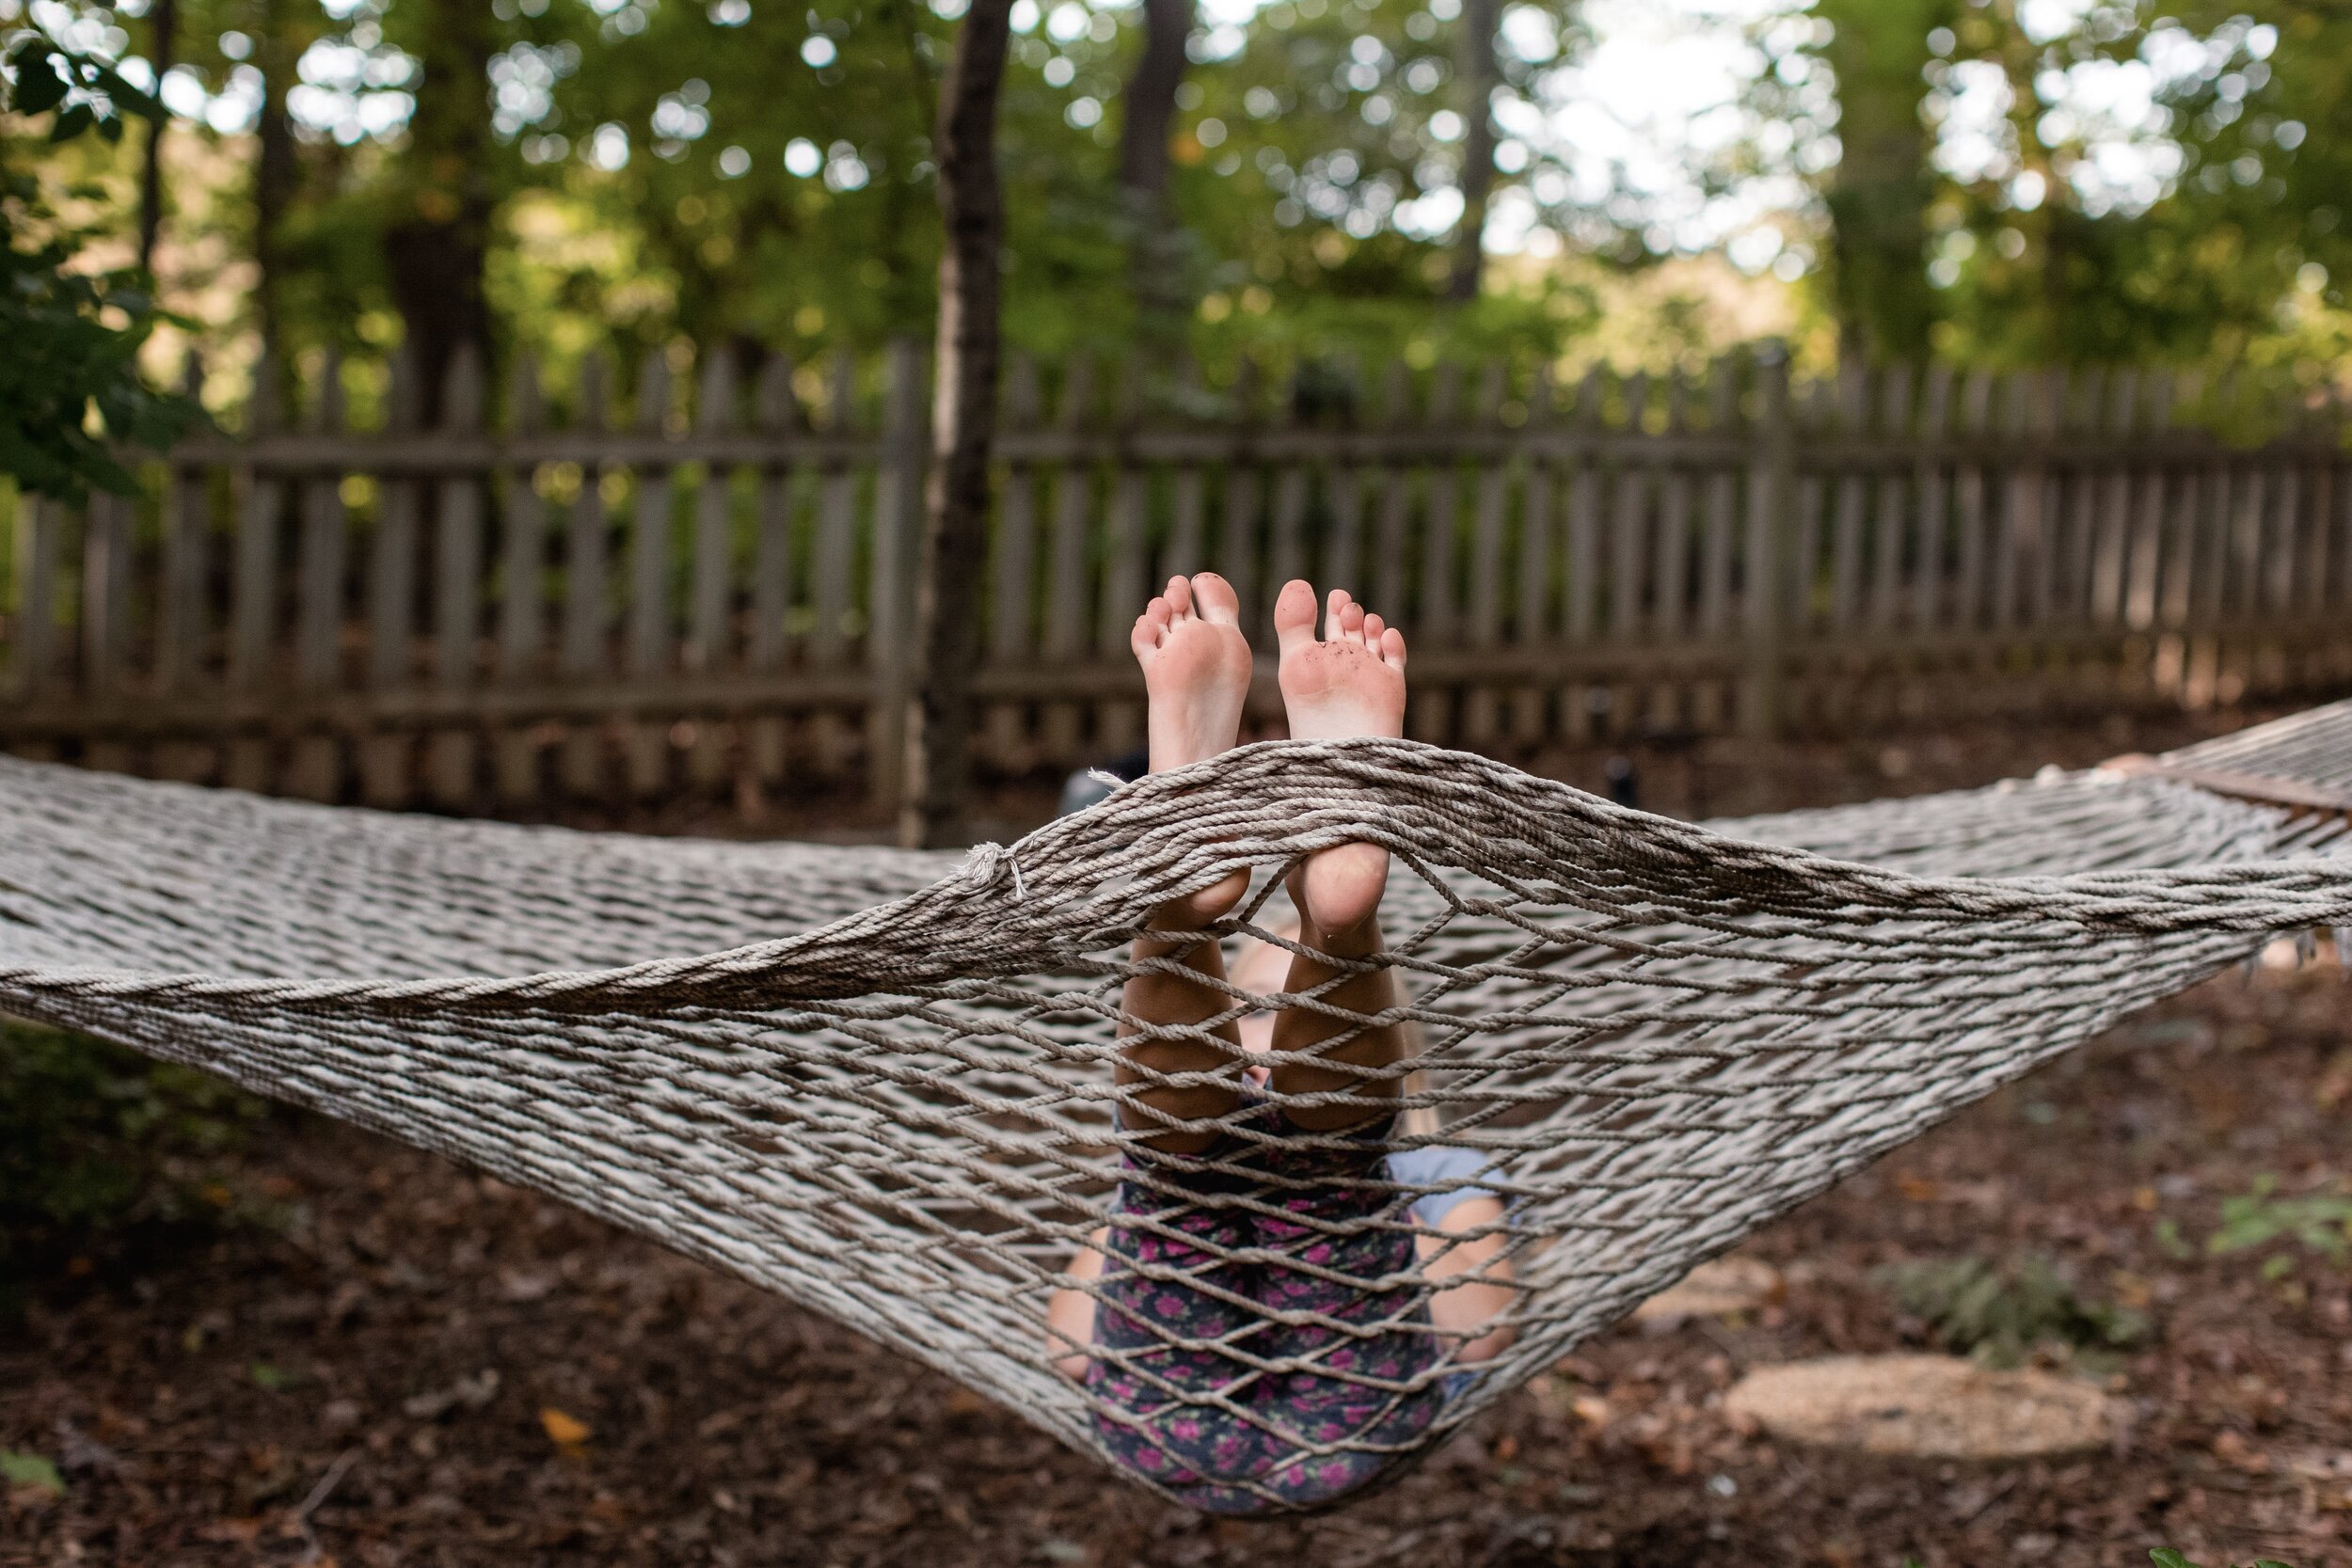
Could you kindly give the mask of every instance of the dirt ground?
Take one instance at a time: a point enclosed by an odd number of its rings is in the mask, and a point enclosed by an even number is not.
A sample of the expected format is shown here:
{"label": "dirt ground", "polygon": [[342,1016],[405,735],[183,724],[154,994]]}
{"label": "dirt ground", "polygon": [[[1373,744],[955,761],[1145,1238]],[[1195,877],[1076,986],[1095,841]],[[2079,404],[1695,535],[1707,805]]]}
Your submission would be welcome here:
{"label": "dirt ground", "polygon": [[[318,1118],[281,1114],[216,1171],[223,1207],[262,1218],[103,1270],[71,1264],[35,1286],[20,1326],[0,1328],[0,1449],[49,1459],[63,1489],[22,1478],[0,1497],[0,1564],[1459,1564],[1641,1568],[1706,1563],[1875,1568],[2141,1563],[2162,1544],[2208,1564],[2273,1557],[2301,1568],[2352,1560],[2352,979],[2326,963],[2229,976],[2133,1020],[1761,1232],[1741,1252],[1778,1268],[1785,1288],[1756,1311],[1619,1328],[1537,1379],[1389,1492],[1324,1518],[1265,1524],[1208,1521],[1154,1500],[953,1384],[790,1306],[529,1195]],[[1722,1395],[1747,1369],[1811,1356],[1948,1346],[1959,1328],[1889,1267],[1957,1259],[2063,1282],[2064,1321],[2099,1326],[2023,1345],[2028,1357],[2102,1381],[2129,1414],[2108,1449],[2077,1460],[1957,1464],[1843,1455],[1774,1442],[1725,1417]],[[1716,813],[1954,784],[2176,742],[2220,721],[2066,733],[2018,729],[1701,758]],[[1690,810],[1689,756],[1640,760],[1645,805]],[[1597,784],[1597,754],[1555,757],[1548,770]],[[684,812],[656,826],[743,832],[746,825]]]}

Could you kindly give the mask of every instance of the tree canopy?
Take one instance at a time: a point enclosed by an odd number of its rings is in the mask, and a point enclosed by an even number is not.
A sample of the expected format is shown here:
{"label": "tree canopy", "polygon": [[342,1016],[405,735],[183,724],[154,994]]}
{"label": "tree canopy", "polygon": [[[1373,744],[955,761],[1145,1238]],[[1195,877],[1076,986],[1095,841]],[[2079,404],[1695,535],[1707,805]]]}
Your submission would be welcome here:
{"label": "tree canopy", "polygon": [[[1161,312],[1202,359],[1561,353],[1624,337],[1629,300],[1667,356],[1724,345],[1677,323],[1726,292],[1764,295],[1803,353],[2012,363],[2229,357],[2316,370],[2342,356],[2349,109],[2338,86],[2352,59],[2352,13],[2320,0],[2158,5],[2152,0],[1771,0],[1635,7],[1627,0],[1152,0],[1152,5],[1018,0],[1001,108],[1007,341],[1037,353],[1123,354]],[[186,116],[164,139],[162,288],[219,345],[377,354],[405,338],[429,366],[469,339],[497,357],[522,341],[554,354],[728,340],[802,356],[931,331],[940,241],[930,143],[939,83],[965,0],[0,0],[0,26],[30,24]],[[116,135],[59,146],[20,111],[0,128],[0,158],[42,193],[47,219],[16,196],[12,233],[46,245],[70,209],[76,244],[130,240],[150,137]],[[1724,88],[1631,124],[1625,63],[1634,35],[1651,36],[1654,88],[1717,71]],[[1137,206],[1127,129],[1166,125],[1164,192]],[[1138,72],[1152,15],[1184,27],[1183,69]],[[1467,209],[1485,255],[1465,299],[1459,254]]]}

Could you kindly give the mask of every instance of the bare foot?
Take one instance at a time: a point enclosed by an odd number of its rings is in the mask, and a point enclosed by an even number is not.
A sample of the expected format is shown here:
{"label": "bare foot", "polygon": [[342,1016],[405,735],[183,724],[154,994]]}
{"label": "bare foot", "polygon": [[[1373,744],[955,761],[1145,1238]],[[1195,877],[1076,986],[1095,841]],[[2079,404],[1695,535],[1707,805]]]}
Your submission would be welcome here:
{"label": "bare foot", "polygon": [[[1174,958],[1180,967],[1141,972],[1130,977],[1122,991],[1122,1010],[1134,1021],[1181,1032],[1142,1038],[1126,1023],[1119,1082],[1133,1092],[1136,1108],[1165,1121],[1200,1121],[1228,1114],[1237,1102],[1232,1085],[1212,1080],[1179,1087],[1152,1081],[1151,1074],[1216,1074],[1241,1052],[1232,1022],[1210,1027],[1207,1021],[1232,1011],[1217,942],[1200,933],[1229,913],[1248,890],[1249,873],[1238,870],[1213,886],[1157,907],[1132,950],[1137,960]],[[1136,621],[1130,642],[1144,672],[1150,699],[1148,729],[1151,771],[1163,771],[1211,758],[1234,746],[1252,672],[1250,651],[1238,624],[1238,598],[1225,579],[1206,572],[1189,579],[1174,577]],[[1213,1131],[1168,1132],[1147,1140],[1153,1148],[1185,1153],[1208,1145]]]}
{"label": "bare foot", "polygon": [[[1316,740],[1370,736],[1401,737],[1406,700],[1406,644],[1402,634],[1335,588],[1328,596],[1323,637],[1315,635],[1315,600],[1311,584],[1295,579],[1282,589],[1273,615],[1280,648],[1279,677],[1293,739]],[[1293,893],[1307,922],[1327,935],[1351,934],[1375,915],[1385,885],[1389,854],[1374,845],[1343,845],[1313,855],[1294,880]]]}
{"label": "bare foot", "polygon": [[1238,596],[1223,578],[1206,572],[1194,578],[1173,577],[1135,623],[1130,644],[1144,673],[1149,697],[1149,768],[1155,773],[1213,757],[1234,746],[1251,676],[1251,656],[1238,621]]}
{"label": "bare foot", "polygon": [[[1191,578],[1173,577],[1135,623],[1130,644],[1143,671],[1149,695],[1148,741],[1150,771],[1165,771],[1214,757],[1235,745],[1252,673],[1251,652],[1238,623],[1238,595],[1217,574],[1203,573]],[[1240,874],[1163,910],[1160,927],[1194,926],[1223,917],[1248,888],[1247,874]]]}

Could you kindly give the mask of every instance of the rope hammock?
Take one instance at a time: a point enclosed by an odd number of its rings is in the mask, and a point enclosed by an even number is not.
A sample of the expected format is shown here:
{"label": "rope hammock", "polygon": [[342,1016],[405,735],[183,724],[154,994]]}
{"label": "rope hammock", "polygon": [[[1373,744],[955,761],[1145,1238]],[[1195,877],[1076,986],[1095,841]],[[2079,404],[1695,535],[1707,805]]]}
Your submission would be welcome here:
{"label": "rope hammock", "polygon": [[[2152,760],[1973,791],[1694,826],[1641,814],[1479,757],[1396,740],[1262,744],[1122,787],[1099,807],[972,854],[688,842],[375,814],[0,760],[0,1009],[106,1037],[432,1150],[556,1197],[781,1293],[935,1367],[1189,1504],[1233,1513],[1309,1508],[1392,1475],[1448,1432],[1712,1254],[2129,1010],[2250,957],[2275,935],[2352,927],[2352,703]],[[1286,941],[1279,875],[1310,851],[1360,839],[1392,850],[1385,955],[1406,1000],[1387,1015],[1356,1015],[1312,992],[1263,998],[1231,985],[1232,1011],[1188,1034],[1266,1008],[1318,1008],[1343,1033],[1409,1020],[1419,1055],[1325,1093],[1244,1096],[1201,1170],[1145,1146],[1154,1128],[1113,1080],[1123,982],[1141,969],[1127,945],[1154,907],[1248,867],[1253,891],[1202,939]],[[1436,1238],[1413,1205],[1470,1183],[1498,1197],[1493,1222],[1438,1244],[1501,1240],[1476,1276],[1507,1289],[1509,1347],[1473,1365],[1430,1323],[1428,1281],[1415,1271],[1350,1272],[1363,1236]],[[1113,1279],[1073,1279],[1072,1257],[1111,1221],[1142,1238],[1112,1273],[1233,1309],[1227,1328],[1120,1309]],[[1343,1212],[1317,1204],[1322,1157],[1360,1156],[1370,1136],[1380,1150],[1462,1149],[1442,1183],[1371,1175],[1383,1201]],[[1053,1292],[1076,1288],[1104,1303],[1089,1371],[1060,1371],[1045,1321]],[[1358,1132],[1270,1138],[1265,1112],[1391,1105],[1406,1114]],[[1339,1288],[1363,1310],[1283,1306],[1253,1286],[1279,1275]],[[1210,1477],[1168,1443],[1199,1427],[1257,1456]],[[1304,1422],[1295,1410],[1336,1388],[1350,1418]],[[1137,1391],[1183,1420],[1132,1431]],[[1398,1360],[1367,1354],[1402,1337],[1436,1352]]]}

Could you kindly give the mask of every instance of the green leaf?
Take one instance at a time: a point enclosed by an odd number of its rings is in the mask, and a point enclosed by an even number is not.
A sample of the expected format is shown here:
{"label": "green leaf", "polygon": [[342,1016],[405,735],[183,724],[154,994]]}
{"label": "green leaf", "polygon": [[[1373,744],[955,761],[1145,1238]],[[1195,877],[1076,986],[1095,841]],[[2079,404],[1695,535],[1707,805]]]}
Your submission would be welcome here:
{"label": "green leaf", "polygon": [[2149,1556],[2157,1568],[2200,1568],[2196,1564],[2177,1551],[2167,1546],[2150,1550]]}
{"label": "green leaf", "polygon": [[46,112],[62,103],[70,87],[65,75],[58,68],[62,60],[55,50],[37,38],[16,51],[11,62],[18,74],[11,108],[16,112],[29,116]]}
{"label": "green leaf", "polygon": [[52,1462],[38,1453],[0,1449],[0,1477],[13,1486],[24,1486],[47,1491],[54,1495],[62,1494],[65,1489],[61,1476]]}

